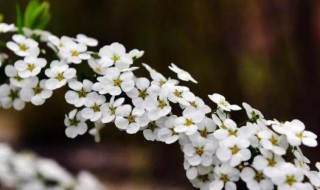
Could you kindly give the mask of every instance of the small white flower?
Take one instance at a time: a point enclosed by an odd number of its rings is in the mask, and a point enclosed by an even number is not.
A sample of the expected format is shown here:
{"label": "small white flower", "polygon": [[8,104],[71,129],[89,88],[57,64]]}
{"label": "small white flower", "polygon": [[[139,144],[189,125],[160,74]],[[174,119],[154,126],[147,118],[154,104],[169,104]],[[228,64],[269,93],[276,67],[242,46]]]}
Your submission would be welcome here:
{"label": "small white flower", "polygon": [[248,189],[253,190],[273,190],[274,188],[273,184],[270,179],[265,176],[262,172],[256,171],[250,167],[245,167],[241,172],[241,179],[245,182],[246,182]]}
{"label": "small white flower", "polygon": [[216,139],[213,135],[213,133],[216,129],[216,126],[212,119],[205,117],[198,125],[197,123],[198,129],[196,133],[190,136],[190,139],[195,138],[199,139],[203,141],[209,140],[212,141],[216,141]]}
{"label": "small white flower", "polygon": [[73,39],[69,37],[65,36],[63,36],[60,38],[56,37],[58,36],[50,35],[48,38],[48,46],[52,48],[53,50],[57,51],[66,46],[66,44],[72,43]]}
{"label": "small white flower", "polygon": [[249,119],[254,122],[259,119],[263,119],[264,117],[262,113],[258,110],[253,108],[248,104],[244,102],[243,104],[242,104],[246,112]]}
{"label": "small white flower", "polygon": [[183,116],[177,118],[175,122],[175,126],[174,130],[179,133],[184,133],[187,135],[191,135],[197,132],[198,128],[197,124],[201,122],[204,118],[204,114],[199,111],[191,107],[187,107],[183,112]]}
{"label": "small white flower", "polygon": [[56,60],[50,64],[50,68],[45,70],[45,74],[50,78],[46,81],[46,87],[51,90],[53,90],[59,88],[60,88],[66,84],[68,80],[72,79],[76,74],[76,70],[73,68],[69,68],[69,65],[68,65],[62,61],[60,62]]}
{"label": "small white flower", "polygon": [[92,87],[93,83],[90,81],[86,79],[82,81],[84,82],[80,82],[76,80],[70,80],[68,83],[69,86],[72,90],[67,91],[66,95],[65,93],[65,98],[68,103],[73,105],[77,107],[81,107],[81,106],[85,105],[85,104],[87,100],[87,95],[92,91]]}
{"label": "small white flower", "polygon": [[16,28],[14,24],[0,23],[0,34],[3,33],[11,32],[16,30]]}
{"label": "small white flower", "polygon": [[0,96],[1,104],[4,109],[8,109],[12,107],[17,110],[22,110],[25,106],[25,102],[22,100],[21,99],[19,93],[20,95],[20,88],[15,87],[15,86],[4,84],[0,86]]}
{"label": "small white flower", "polygon": [[190,92],[189,88],[182,86],[176,86],[171,89],[168,95],[169,102],[170,101],[174,103],[178,103],[182,105],[183,106],[189,106],[191,101],[192,102],[196,100],[196,99],[195,95],[191,92]]}
{"label": "small white flower", "polygon": [[185,159],[189,162],[190,165],[194,166],[199,165],[208,166],[212,164],[212,156],[214,153],[218,145],[210,141],[204,142],[206,141],[192,140],[191,143],[185,144],[183,147],[183,151],[185,155]]}
{"label": "small white flower", "polygon": [[36,29],[37,30],[32,30],[28,28],[23,28],[24,35],[27,37],[31,38],[36,36],[37,37],[38,37],[41,42],[48,42],[48,37],[52,35],[50,32],[42,30]]}
{"label": "small white flower", "polygon": [[5,68],[5,74],[11,79],[9,79],[11,84],[17,87],[18,87],[22,88],[20,87],[24,86],[25,82],[27,81],[27,79],[21,78],[18,73],[17,69],[13,66],[11,65],[7,65]]}
{"label": "small white flower", "polygon": [[80,172],[77,178],[77,183],[74,190],[106,190],[100,182],[90,173],[83,171],[81,172]]}
{"label": "small white flower", "polygon": [[175,142],[179,139],[179,133],[175,132],[174,130],[175,126],[174,126],[177,116],[173,115],[168,117],[163,117],[164,121],[165,119],[164,126],[165,127],[160,128],[158,132],[158,139],[161,141],[166,143],[167,144],[171,144]]}
{"label": "small white flower", "polygon": [[88,94],[86,103],[85,104],[86,107],[82,109],[81,113],[83,118],[88,119],[89,119],[92,121],[96,121],[100,119],[102,115],[102,106],[106,101],[106,97],[98,94],[94,92],[90,92],[92,93]]}
{"label": "small white flower", "polygon": [[116,67],[121,71],[125,69],[128,69],[133,62],[133,61],[130,55],[126,53],[126,49],[125,48],[122,44],[116,43],[112,43],[112,44],[108,46],[105,46],[99,50],[99,55],[101,58],[101,63],[105,65],[111,65],[115,64]]}
{"label": "small white flower", "polygon": [[280,156],[273,153],[269,151],[264,151],[262,155],[259,155],[255,157],[252,164],[255,169],[259,171],[263,171],[265,175],[268,175],[273,168],[277,167],[282,164],[282,163],[286,161]]}
{"label": "small white flower", "polygon": [[145,108],[148,112],[148,116],[151,121],[154,121],[169,114],[170,113],[172,109],[167,99],[160,96],[158,97],[147,97],[145,100],[144,104]]}
{"label": "small white flower", "polygon": [[230,166],[234,167],[240,164],[241,162],[249,160],[251,157],[251,153],[249,149],[247,148],[250,146],[250,142],[247,139],[234,137],[230,137],[227,141],[220,142],[220,146],[217,150],[217,157],[223,162],[227,162],[231,165]]}
{"label": "small white flower", "polygon": [[238,128],[236,123],[232,120],[230,119],[226,119],[223,123],[219,124],[220,129],[216,130],[214,133],[214,137],[219,140],[222,141],[228,141],[229,139],[230,138],[237,137],[245,139],[249,139],[254,133],[254,128],[249,127],[245,126]]}
{"label": "small white flower", "polygon": [[36,57],[40,52],[39,48],[38,47],[38,42],[34,41],[33,39],[27,38],[25,36],[18,34],[16,34],[12,36],[14,42],[11,41],[6,44],[9,49],[13,51],[16,55],[23,57],[29,56]]}
{"label": "small white flower", "polygon": [[94,122],[94,125],[95,127],[89,131],[89,134],[93,135],[95,140],[95,142],[100,142],[101,138],[100,137],[100,130],[104,128],[105,125],[99,120],[98,120]]}
{"label": "small white flower", "polygon": [[104,65],[100,63],[100,59],[89,59],[88,62],[89,66],[91,67],[94,72],[100,75],[105,75],[107,70],[108,69],[110,65]]}
{"label": "small white flower", "polygon": [[288,146],[288,143],[285,136],[279,136],[270,130],[263,130],[258,133],[258,135],[261,139],[261,143],[262,147],[268,150],[270,150],[276,154],[280,155],[284,155]]}
{"label": "small white flower", "polygon": [[98,45],[98,41],[96,39],[85,36],[87,35],[82,34],[78,34],[76,37],[76,41],[85,45],[88,46],[94,47]]}
{"label": "small white flower", "polygon": [[176,73],[179,79],[185,81],[192,81],[194,83],[198,83],[188,72],[178,67],[173,63],[172,62],[170,67],[169,65],[169,69]]}
{"label": "small white flower", "polygon": [[135,109],[132,110],[132,107],[129,105],[125,105],[118,107],[117,112],[118,117],[116,117],[115,122],[116,127],[120,128],[118,129],[127,130],[125,131],[129,134],[133,134],[138,132],[140,128],[141,128],[147,125],[149,121],[146,114],[137,113]]}
{"label": "small white flower", "polygon": [[112,121],[116,118],[117,108],[123,104],[125,100],[126,99],[122,98],[115,99],[115,96],[112,96],[109,102],[110,103],[107,103],[103,104],[101,110],[102,108],[102,115],[101,122],[104,123],[108,123]]}
{"label": "small white flower", "polygon": [[1,67],[3,63],[7,58],[8,60],[8,55],[4,53],[0,53],[0,67]]}
{"label": "small white flower", "polygon": [[297,120],[294,120],[287,124],[290,125],[286,128],[288,129],[286,132],[288,142],[293,146],[298,146],[302,144],[306,145],[307,146],[313,147],[317,146],[317,140],[316,142],[317,135],[309,131],[305,131],[305,126],[301,121]]}
{"label": "small white flower", "polygon": [[237,182],[239,180],[240,174],[239,170],[228,165],[224,164],[220,166],[216,166],[214,170],[215,178],[215,180],[210,184],[209,189],[212,190],[222,190],[223,188],[226,190],[236,190],[236,184],[233,182]]}
{"label": "small white flower", "polygon": [[35,76],[39,74],[42,68],[46,66],[47,61],[45,59],[41,58],[29,57],[25,57],[24,60],[19,60],[15,62],[14,66],[18,72],[18,73],[21,78],[27,78]]}
{"label": "small white flower", "polygon": [[79,110],[73,109],[67,116],[66,114],[64,122],[66,127],[65,132],[66,136],[70,138],[74,138],[78,135],[82,135],[87,131],[88,127],[86,123],[85,124],[85,119],[82,117],[81,112],[77,111]]}
{"label": "small white flower", "polygon": [[87,46],[83,44],[79,43],[79,44],[71,40],[67,40],[63,45],[63,47],[61,47],[60,52],[59,52],[62,58],[66,60],[67,63],[81,64],[82,60],[86,60],[90,58],[90,55],[86,52],[87,48]]}
{"label": "small white flower", "polygon": [[45,101],[47,99],[51,97],[52,93],[52,91],[45,88],[45,86],[46,80],[44,79],[40,81],[39,80],[37,77],[34,77],[29,79],[25,86],[23,86],[20,92],[20,95],[21,99],[27,102],[30,102],[35,105],[42,105]]}
{"label": "small white flower", "polygon": [[241,110],[241,109],[242,108],[237,105],[232,105],[227,101],[226,101],[225,97],[219,94],[215,93],[211,95],[209,95],[209,97],[212,101],[218,105],[218,108],[220,108],[225,111],[229,111],[234,110],[234,111]]}
{"label": "small white flower", "polygon": [[141,51],[137,49],[134,49],[132,50],[128,53],[131,58],[133,59],[137,59],[143,56],[144,55],[144,51]]}
{"label": "small white flower", "polygon": [[295,167],[293,164],[289,163],[284,163],[279,166],[275,168],[274,168],[272,173],[270,173],[270,176],[274,184],[277,185],[279,190],[295,190],[299,189],[308,190],[313,190],[313,187],[308,183],[303,183],[304,175],[301,169]]}
{"label": "small white flower", "polygon": [[93,90],[97,91],[101,94],[105,94],[109,93],[110,95],[115,96],[120,95],[122,91],[127,92],[133,89],[134,88],[133,73],[131,72],[127,72],[121,73],[119,69],[114,67],[111,68],[107,69],[106,74],[105,76],[96,78],[100,82],[98,82],[93,85]]}

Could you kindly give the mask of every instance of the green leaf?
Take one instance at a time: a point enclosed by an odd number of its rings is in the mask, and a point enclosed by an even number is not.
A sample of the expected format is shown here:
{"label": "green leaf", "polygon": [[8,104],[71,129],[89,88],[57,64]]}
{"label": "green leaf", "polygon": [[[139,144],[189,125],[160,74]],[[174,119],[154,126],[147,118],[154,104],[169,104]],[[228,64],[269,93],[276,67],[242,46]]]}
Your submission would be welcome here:
{"label": "green leaf", "polygon": [[0,16],[0,23],[3,22],[4,17],[1,13]]}
{"label": "green leaf", "polygon": [[22,31],[23,25],[23,21],[21,8],[19,4],[17,4],[16,7],[16,24],[18,28],[18,32],[19,34],[23,34],[23,29]]}
{"label": "green leaf", "polygon": [[24,17],[24,26],[29,27],[32,25],[33,19],[33,14],[36,9],[40,6],[40,2],[37,0],[31,0],[28,4],[25,10]]}
{"label": "green leaf", "polygon": [[32,0],[28,5],[25,12],[25,25],[23,26],[33,29],[44,29],[49,22],[51,17],[50,12],[50,6],[49,2],[45,2],[47,1],[41,3],[37,0]]}

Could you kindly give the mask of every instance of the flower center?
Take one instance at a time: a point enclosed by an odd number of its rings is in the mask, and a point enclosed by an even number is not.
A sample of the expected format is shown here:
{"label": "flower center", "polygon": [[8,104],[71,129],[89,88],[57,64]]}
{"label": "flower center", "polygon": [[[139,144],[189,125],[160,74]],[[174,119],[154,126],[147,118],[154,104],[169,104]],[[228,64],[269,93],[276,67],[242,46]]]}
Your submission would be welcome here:
{"label": "flower center", "polygon": [[225,100],[222,100],[218,103],[221,105],[225,107],[226,107],[230,106],[229,102]]}
{"label": "flower center", "polygon": [[201,136],[205,138],[207,138],[208,134],[209,134],[206,128],[203,130],[199,131],[200,135]]}
{"label": "flower center", "polygon": [[162,86],[167,83],[166,82],[166,81],[162,79],[159,81],[159,85]]}
{"label": "flower center", "polygon": [[270,141],[273,146],[277,146],[278,144],[278,139],[276,137],[272,136],[270,140]]}
{"label": "flower center", "polygon": [[78,57],[79,56],[79,52],[76,50],[72,50],[71,52],[71,56],[74,57]]}
{"label": "flower center", "polygon": [[237,136],[237,130],[228,130],[228,135],[231,136]]}
{"label": "flower center", "polygon": [[13,100],[17,99],[18,97],[19,99],[19,95],[18,90],[12,90],[11,88],[9,95],[9,97]]}
{"label": "flower center", "polygon": [[230,180],[229,179],[228,175],[224,174],[222,174],[220,178],[220,180],[224,182],[225,183],[226,183]]}
{"label": "flower center", "polygon": [[129,124],[137,122],[134,120],[136,119],[135,116],[134,116],[130,114],[127,119],[129,122]]}
{"label": "flower center", "polygon": [[273,167],[277,164],[276,159],[275,161],[274,157],[270,159],[268,159],[268,166]]}
{"label": "flower center", "polygon": [[56,78],[59,82],[63,80],[64,80],[64,76],[63,73],[58,73],[56,77]]}
{"label": "flower center", "polygon": [[116,111],[116,108],[112,106],[109,107],[111,114],[111,115],[115,115]]}
{"label": "flower center", "polygon": [[176,90],[172,93],[177,97],[180,98],[182,98],[182,93],[184,92]]}
{"label": "flower center", "polygon": [[23,80],[18,74],[17,75],[13,77],[13,78],[19,82]]}
{"label": "flower center", "polygon": [[142,89],[144,90],[139,90],[139,97],[143,99],[145,99],[148,95],[147,89]]}
{"label": "flower center", "polygon": [[297,133],[296,136],[297,138],[302,139],[303,139],[303,133],[301,132],[302,133]]}
{"label": "flower center", "polygon": [[40,94],[43,90],[44,89],[39,86],[41,85],[37,85],[37,86],[33,88],[34,95],[35,94]]}
{"label": "flower center", "polygon": [[70,125],[71,126],[75,127],[79,125],[78,124],[81,122],[75,118],[77,117],[72,118],[74,119],[69,119]]}
{"label": "flower center", "polygon": [[192,119],[186,119],[185,121],[185,125],[188,127],[192,125],[193,125],[193,123]]}
{"label": "flower center", "polygon": [[196,147],[195,150],[197,155],[201,156],[204,152],[203,147]]}
{"label": "flower center", "polygon": [[28,64],[27,66],[27,70],[29,70],[31,72],[36,68],[34,64]]}
{"label": "flower center", "polygon": [[254,178],[257,182],[259,182],[265,179],[264,175],[262,174],[264,173],[259,172],[257,173],[256,174]]}
{"label": "flower center", "polygon": [[115,62],[116,62],[120,60],[120,56],[115,54],[116,55],[113,55],[111,59]]}
{"label": "flower center", "polygon": [[21,51],[25,51],[29,49],[28,46],[27,46],[24,44],[20,44],[19,47],[20,52]]}
{"label": "flower center", "polygon": [[100,106],[97,104],[95,104],[91,107],[94,112],[99,112],[100,110]]}
{"label": "flower center", "polygon": [[193,102],[190,102],[190,104],[192,107],[197,108],[198,106],[195,101],[191,101]]}
{"label": "flower center", "polygon": [[231,152],[233,155],[238,153],[240,150],[235,144],[234,146],[230,148]]}
{"label": "flower center", "polygon": [[167,103],[163,100],[158,100],[158,107],[162,109],[167,106]]}
{"label": "flower center", "polygon": [[78,93],[79,97],[81,98],[86,97],[87,93],[84,89],[85,88],[81,88],[81,89]]}
{"label": "flower center", "polygon": [[116,86],[120,86],[122,82],[123,81],[119,78],[117,78],[113,80],[113,85]]}
{"label": "flower center", "polygon": [[294,175],[290,175],[286,176],[285,184],[286,183],[291,186],[295,183],[296,183],[296,179],[295,179]]}

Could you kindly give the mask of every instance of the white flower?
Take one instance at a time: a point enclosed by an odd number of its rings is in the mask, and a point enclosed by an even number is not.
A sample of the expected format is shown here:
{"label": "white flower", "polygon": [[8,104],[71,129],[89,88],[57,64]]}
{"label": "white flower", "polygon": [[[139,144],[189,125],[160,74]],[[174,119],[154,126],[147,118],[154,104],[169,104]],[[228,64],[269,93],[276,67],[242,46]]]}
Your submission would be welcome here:
{"label": "white flower", "polygon": [[215,93],[211,95],[209,95],[209,97],[212,101],[218,105],[218,108],[220,108],[225,111],[229,111],[234,110],[234,111],[238,110],[242,110],[240,109],[242,108],[237,105],[232,105],[227,101],[226,101],[225,97],[219,94]]}
{"label": "white flower", "polygon": [[29,57],[25,57],[24,60],[19,60],[15,62],[14,66],[17,70],[20,77],[23,78],[27,78],[35,76],[39,74],[42,68],[46,66],[47,61],[45,59],[41,58]]}
{"label": "white flower", "polygon": [[0,67],[1,67],[3,62],[8,58],[8,55],[4,53],[0,53]]}
{"label": "white flower", "polygon": [[35,166],[39,175],[46,180],[54,181],[58,182],[59,185],[64,186],[69,186],[73,184],[73,177],[63,168],[54,161],[49,159],[39,159],[37,160],[36,161]]}
{"label": "white flower", "polygon": [[293,120],[289,125],[287,128],[288,129],[286,132],[288,142],[293,146],[298,146],[302,144],[306,145],[307,146],[313,147],[317,146],[317,140],[316,142],[317,135],[309,131],[305,131],[305,126],[301,121],[297,120]]}
{"label": "white flower", "polygon": [[224,187],[225,189],[226,190],[236,190],[236,184],[233,182],[237,182],[239,179],[240,174],[239,170],[228,165],[224,164],[220,166],[216,166],[214,170],[215,178],[215,179],[211,184],[210,183],[209,190],[222,190]]}
{"label": "white flower", "polygon": [[84,82],[80,82],[76,80],[70,80],[68,83],[69,86],[72,90],[67,91],[65,95],[65,98],[68,103],[73,105],[77,107],[81,107],[81,106],[85,105],[85,104],[87,100],[87,95],[92,91],[92,87],[93,83],[90,81],[86,79],[82,81]]}
{"label": "white flower", "polygon": [[28,28],[23,28],[24,35],[27,37],[31,38],[36,36],[37,37],[38,37],[41,42],[48,42],[48,37],[52,35],[50,32],[42,30],[36,29],[37,30],[32,30]]}
{"label": "white flower", "polygon": [[11,84],[17,87],[21,87],[20,88],[25,85],[25,84],[27,80],[28,79],[21,78],[18,73],[17,69],[13,66],[11,65],[7,65],[5,68],[5,73],[9,78],[10,76],[10,84]]}
{"label": "white flower", "polygon": [[115,99],[115,96],[112,96],[109,102],[102,105],[102,115],[101,122],[104,123],[108,123],[112,121],[116,118],[117,108],[122,105],[125,100],[126,99],[122,98]]}
{"label": "white flower", "polygon": [[77,184],[74,189],[75,190],[105,190],[105,189],[101,183],[90,173],[83,171],[81,172],[80,172],[77,178]]}
{"label": "white flower", "polygon": [[160,96],[158,97],[147,97],[145,100],[144,104],[145,108],[148,112],[148,116],[151,121],[154,121],[169,114],[170,113],[172,108],[171,107],[167,99]]}
{"label": "white flower", "polygon": [[247,139],[234,137],[230,137],[227,141],[220,142],[220,147],[218,148],[216,153],[218,158],[223,162],[229,162],[230,166],[234,167],[238,165],[243,161],[248,161],[251,157],[251,153],[249,149],[247,148],[250,146],[250,142]]}
{"label": "white flower", "polygon": [[34,41],[33,39],[27,38],[25,36],[18,34],[16,34],[12,36],[14,42],[11,41],[6,44],[9,49],[13,51],[16,55],[23,57],[27,56],[31,56],[33,57],[38,56],[38,55],[40,51],[38,47],[38,42]]}
{"label": "white flower", "polygon": [[92,121],[96,121],[100,119],[102,115],[102,109],[101,111],[102,106],[106,101],[106,97],[98,94],[94,92],[90,92],[92,93],[88,94],[86,103],[85,104],[86,107],[82,109],[81,113],[82,117],[86,119],[90,119]]}
{"label": "white flower", "polygon": [[288,146],[288,142],[286,140],[285,136],[279,136],[274,133],[270,130],[263,130],[258,133],[258,135],[261,139],[261,143],[262,147],[268,150],[270,150],[276,154],[280,155],[284,155]]}
{"label": "white flower", "polygon": [[107,70],[108,69],[110,65],[104,65],[100,63],[100,59],[96,59],[92,58],[94,59],[89,59],[88,62],[89,66],[91,67],[94,72],[100,75],[105,75]]}
{"label": "white flower", "polygon": [[185,81],[192,81],[194,83],[198,83],[188,72],[178,67],[173,63],[172,62],[170,67],[169,65],[169,69],[176,73],[179,79]]}
{"label": "white flower", "polygon": [[[177,116],[173,115],[168,117],[163,117],[164,121],[165,119],[164,126],[159,129],[158,134],[158,139],[161,141],[166,143],[167,144],[171,144],[175,142],[179,139],[179,133],[175,132],[174,130],[175,126],[174,126]],[[158,119],[157,121],[159,121]]]}
{"label": "white flower", "polygon": [[249,139],[254,133],[254,128],[249,127],[245,126],[238,128],[236,123],[232,120],[230,119],[226,119],[223,123],[219,124],[221,123],[218,124],[220,128],[214,132],[214,137],[219,140],[222,141],[228,141],[229,139],[230,138],[237,137],[245,139]]}
{"label": "white flower", "polygon": [[60,52],[61,57],[67,61],[67,63],[72,63],[79,64],[83,61],[81,60],[86,60],[90,58],[90,55],[86,52],[87,48],[87,46],[83,44],[74,42],[73,40],[67,40],[63,45],[63,47],[61,47]]}
{"label": "white flower", "polygon": [[284,163],[279,166],[275,168],[274,168],[272,173],[270,173],[270,176],[273,182],[277,185],[279,190],[301,190],[299,189],[308,190],[313,190],[313,187],[308,183],[303,183],[304,175],[301,169],[295,167],[293,164],[289,163]]}
{"label": "white flower", "polygon": [[94,125],[95,127],[89,131],[89,134],[93,135],[95,140],[95,142],[100,142],[101,138],[100,137],[100,131],[103,127],[104,128],[105,125],[99,120],[98,120],[94,122]]}
{"label": "white flower", "polygon": [[127,92],[133,89],[134,88],[133,73],[131,72],[127,72],[121,73],[119,69],[114,67],[112,68],[107,69],[106,74],[105,76],[96,78],[100,82],[98,82],[93,85],[93,90],[97,91],[101,94],[105,94],[109,93],[110,95],[115,96],[120,95],[122,91]]}
{"label": "white flower", "polygon": [[262,113],[258,110],[253,108],[248,104],[244,102],[242,103],[244,104],[242,104],[246,112],[249,119],[254,122],[259,119],[263,119],[264,117]]}
{"label": "white flower", "polygon": [[98,45],[98,41],[96,39],[85,36],[87,35],[82,34],[78,34],[76,37],[76,41],[85,45],[88,46],[94,47]]}
{"label": "white flower", "polygon": [[255,157],[252,164],[255,169],[259,171],[263,171],[265,175],[268,175],[272,169],[272,168],[277,167],[282,164],[282,163],[286,161],[280,156],[272,153],[273,152],[267,151],[263,151],[262,153],[264,154],[260,155],[259,155]]}
{"label": "white flower", "polygon": [[288,125],[286,124],[289,122],[279,122],[279,121],[275,119],[275,120],[272,121],[272,120],[267,121],[267,125],[271,125],[272,129],[276,132],[280,134],[285,134],[288,129],[287,128]]}
{"label": "white flower", "polygon": [[125,48],[122,44],[116,43],[112,43],[112,44],[108,46],[104,46],[104,47],[100,49],[99,54],[100,55],[102,64],[109,65],[115,64],[116,67],[121,71],[125,69],[128,69],[133,62],[133,61],[129,54],[126,53],[126,49]]}
{"label": "white flower", "polygon": [[141,51],[137,49],[134,49],[132,50],[128,53],[131,58],[133,59],[137,59],[143,56],[144,52],[145,51]]}
{"label": "white flower", "polygon": [[133,134],[138,132],[140,128],[146,126],[148,123],[149,122],[146,114],[137,113],[135,109],[132,110],[132,107],[129,105],[125,105],[118,107],[117,112],[118,117],[116,117],[115,122],[116,127],[120,128],[118,129],[127,130],[125,131],[129,134]]}
{"label": "white flower", "polygon": [[195,133],[198,129],[197,125],[196,124],[200,123],[204,118],[204,114],[199,111],[191,107],[187,107],[183,112],[183,116],[182,117],[178,117],[175,122],[175,126],[174,130],[179,133],[184,133],[187,135],[191,135]]}
{"label": "white flower", "polygon": [[198,128],[197,132],[194,134],[190,136],[190,139],[194,138],[198,138],[203,141],[209,140],[212,141],[216,141],[215,136],[214,138],[213,133],[216,129],[216,126],[212,119],[205,117],[198,125],[197,123]]}
{"label": "white flower", "polygon": [[73,39],[69,37],[65,36],[63,36],[60,38],[56,37],[58,36],[50,35],[48,38],[48,42],[49,40],[48,46],[52,48],[53,50],[57,51],[66,46],[67,44],[72,43]]}
{"label": "white flower", "polygon": [[56,60],[54,61],[52,61],[50,65],[50,68],[45,70],[45,74],[50,78],[46,81],[46,87],[51,90],[53,90],[59,88],[60,88],[66,84],[68,80],[72,79],[76,74],[76,70],[73,68],[69,68],[69,66],[65,63],[62,61],[60,62]]}
{"label": "white flower", "polygon": [[158,140],[158,133],[160,129],[160,128],[156,122],[150,122],[145,128],[143,131],[143,134],[146,140],[151,141],[153,141]]}
{"label": "white flower", "polygon": [[32,104],[37,105],[42,105],[45,101],[47,99],[52,96],[52,91],[45,88],[45,84],[46,80],[44,79],[40,81],[39,80],[37,77],[34,77],[29,79],[25,86],[23,86],[20,92],[20,95],[21,99],[27,102],[32,102]]}
{"label": "white flower", "polygon": [[11,32],[16,30],[16,29],[14,24],[0,23],[0,34],[3,33]]}
{"label": "white flower", "polygon": [[199,165],[208,166],[212,164],[212,156],[214,153],[217,147],[218,146],[214,143],[210,141],[204,142],[206,141],[196,140],[192,140],[191,143],[183,145],[183,151],[185,155],[185,159],[189,162],[190,165],[194,166]]}
{"label": "white flower", "polygon": [[188,106],[191,104],[189,103],[196,100],[196,99],[195,95],[191,92],[190,93],[189,88],[182,86],[176,86],[171,90],[170,91],[168,95],[168,99],[172,102],[175,103],[179,102],[178,103],[184,106]]}
{"label": "white flower", "polygon": [[85,119],[82,117],[81,112],[77,111],[79,110],[74,109],[67,115],[65,115],[65,118],[64,123],[67,128],[65,129],[65,133],[67,137],[71,138],[75,138],[78,135],[82,135],[87,131],[88,127],[86,123],[85,124]]}
{"label": "white flower", "polygon": [[20,92],[20,88],[15,87],[15,86],[4,84],[0,86],[0,96],[1,104],[3,108],[8,109],[12,107],[17,110],[22,110],[25,106],[25,102],[22,100],[21,99],[19,94]]}
{"label": "white flower", "polygon": [[241,172],[241,179],[245,182],[246,182],[248,189],[253,190],[273,190],[274,188],[273,184],[270,179],[267,178],[262,172],[258,172],[254,170],[250,167],[245,167]]}

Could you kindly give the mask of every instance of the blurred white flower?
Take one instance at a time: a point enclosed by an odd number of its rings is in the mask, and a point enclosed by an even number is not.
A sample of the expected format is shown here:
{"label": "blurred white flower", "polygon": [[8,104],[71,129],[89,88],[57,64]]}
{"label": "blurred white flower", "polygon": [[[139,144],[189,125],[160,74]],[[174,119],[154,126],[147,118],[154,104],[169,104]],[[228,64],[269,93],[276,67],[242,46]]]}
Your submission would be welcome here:
{"label": "blurred white flower", "polygon": [[226,101],[225,97],[219,94],[215,93],[211,95],[209,95],[209,97],[212,101],[218,105],[218,108],[220,108],[225,111],[229,111],[234,110],[234,111],[241,110],[241,109],[242,108],[237,105],[232,105],[227,101]]}
{"label": "blurred white flower", "polygon": [[169,65],[169,69],[176,73],[179,79],[185,81],[192,81],[194,83],[198,83],[188,72],[178,67],[173,63],[172,62],[170,67]]}
{"label": "blurred white flower", "polygon": [[6,46],[11,50],[17,55],[23,57],[29,56],[30,57],[37,57],[40,52],[39,48],[38,47],[38,42],[30,38],[26,38],[25,36],[18,34],[16,34],[12,36],[14,42],[10,41],[11,42],[7,42]]}

